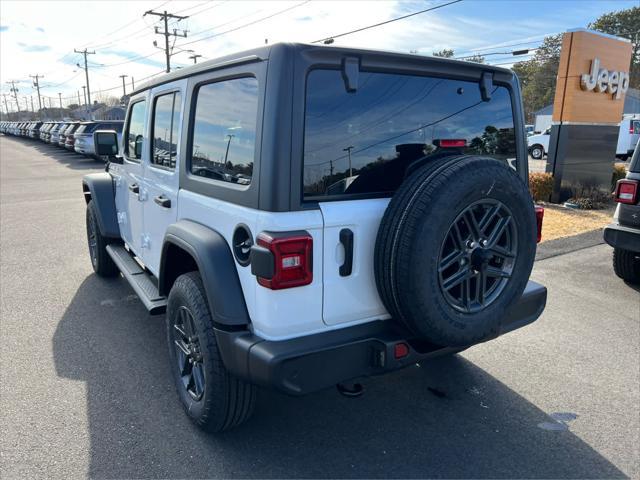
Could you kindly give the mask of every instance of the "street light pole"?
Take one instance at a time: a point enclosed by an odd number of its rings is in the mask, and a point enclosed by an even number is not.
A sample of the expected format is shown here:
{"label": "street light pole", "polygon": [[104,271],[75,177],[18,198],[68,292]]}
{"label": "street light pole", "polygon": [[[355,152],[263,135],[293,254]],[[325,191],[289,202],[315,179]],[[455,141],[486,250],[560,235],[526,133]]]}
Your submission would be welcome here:
{"label": "street light pole", "polygon": [[230,144],[231,140],[235,135],[233,134],[229,134],[227,135],[228,139],[228,143],[226,149],[224,160],[224,168],[226,168],[227,161]]}

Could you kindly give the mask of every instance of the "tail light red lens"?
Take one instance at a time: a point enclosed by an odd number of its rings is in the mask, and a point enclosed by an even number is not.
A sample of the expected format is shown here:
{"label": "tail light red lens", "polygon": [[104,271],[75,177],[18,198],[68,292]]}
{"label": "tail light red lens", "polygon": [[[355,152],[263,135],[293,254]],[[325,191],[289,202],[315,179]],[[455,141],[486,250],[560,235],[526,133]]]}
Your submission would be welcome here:
{"label": "tail light red lens", "polygon": [[402,342],[394,344],[394,355],[395,359],[400,359],[406,357],[409,353],[409,347],[406,343]]}
{"label": "tail light red lens", "polygon": [[463,148],[467,146],[467,143],[465,139],[436,139],[433,143],[437,146],[441,148],[458,148],[462,147]]}
{"label": "tail light red lens", "polygon": [[544,216],[544,208],[541,206],[535,206],[535,212],[537,224],[537,242],[538,244],[541,240],[542,236],[542,228]]}
{"label": "tail light red lens", "polygon": [[619,203],[630,204],[636,204],[638,199],[639,182],[635,180],[622,179],[617,181],[614,197],[615,201]]}
{"label": "tail light red lens", "polygon": [[274,234],[262,232],[257,236],[257,244],[270,251],[273,256],[273,273],[271,278],[257,277],[258,283],[267,288],[274,290],[296,287],[310,284],[313,278],[312,271],[313,238],[307,233],[283,234]]}

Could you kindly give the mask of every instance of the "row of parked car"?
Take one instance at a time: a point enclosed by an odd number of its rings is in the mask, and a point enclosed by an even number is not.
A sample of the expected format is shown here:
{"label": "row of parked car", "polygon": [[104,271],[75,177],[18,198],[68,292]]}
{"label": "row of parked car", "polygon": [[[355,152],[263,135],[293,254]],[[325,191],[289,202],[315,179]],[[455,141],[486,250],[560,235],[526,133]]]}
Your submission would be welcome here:
{"label": "row of parked car", "polygon": [[93,131],[102,129],[118,131],[119,142],[121,138],[123,121],[110,120],[108,121],[56,121],[42,122],[38,121],[24,122],[1,122],[0,127],[0,132],[4,134],[40,140],[89,157],[97,158],[93,142]]}

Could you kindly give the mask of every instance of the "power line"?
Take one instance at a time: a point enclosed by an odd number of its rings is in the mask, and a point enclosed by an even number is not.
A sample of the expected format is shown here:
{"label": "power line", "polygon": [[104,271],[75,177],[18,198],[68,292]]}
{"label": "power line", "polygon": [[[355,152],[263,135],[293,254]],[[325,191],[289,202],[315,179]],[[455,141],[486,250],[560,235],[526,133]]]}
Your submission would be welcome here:
{"label": "power line", "polygon": [[[195,40],[189,42],[183,43],[179,45],[180,47],[220,36],[229,33],[242,29],[269,19],[282,14],[299,7],[310,2],[310,0],[306,0],[300,3],[282,10],[270,15],[225,31],[221,32]],[[455,0],[460,1],[462,0]]]}
{"label": "power line", "polygon": [[461,2],[463,0],[453,0],[453,1],[416,12],[399,17],[360,28],[350,31],[316,40],[310,43],[318,43],[327,41],[331,42],[337,38],[380,26],[407,18],[424,13],[448,6],[453,4]]}

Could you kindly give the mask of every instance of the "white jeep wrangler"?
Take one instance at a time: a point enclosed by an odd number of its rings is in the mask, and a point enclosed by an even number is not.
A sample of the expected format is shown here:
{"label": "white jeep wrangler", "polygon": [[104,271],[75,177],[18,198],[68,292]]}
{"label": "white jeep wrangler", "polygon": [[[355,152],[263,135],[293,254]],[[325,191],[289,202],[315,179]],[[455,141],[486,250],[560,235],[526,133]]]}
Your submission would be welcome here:
{"label": "white jeep wrangler", "polygon": [[138,88],[131,96],[121,146],[114,131],[95,131],[96,154],[110,156],[105,173],[88,175],[83,179],[89,248],[94,271],[103,276],[122,274],[152,315],[166,312],[168,350],[177,389],[188,416],[200,427],[219,432],[242,423],[252,413],[256,386],[270,387],[297,396],[357,378],[392,371],[432,357],[459,351],[535,321],[544,309],[547,289],[529,280],[540,226],[527,187],[527,150],[518,81],[511,71],[486,65],[410,55],[321,46],[278,44],[210,61],[166,75]]}

